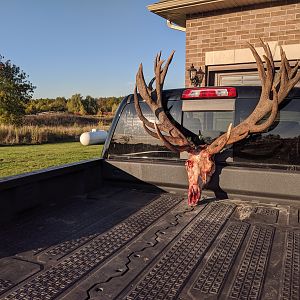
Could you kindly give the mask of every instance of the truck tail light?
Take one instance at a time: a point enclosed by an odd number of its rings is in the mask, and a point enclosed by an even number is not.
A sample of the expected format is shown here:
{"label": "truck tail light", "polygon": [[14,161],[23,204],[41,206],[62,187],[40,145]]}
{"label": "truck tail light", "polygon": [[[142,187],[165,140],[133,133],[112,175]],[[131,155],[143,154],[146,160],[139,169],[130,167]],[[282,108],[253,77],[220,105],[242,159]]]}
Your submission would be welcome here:
{"label": "truck tail light", "polygon": [[205,87],[203,88],[190,88],[183,91],[181,98],[184,99],[199,99],[218,98],[233,98],[237,97],[236,88],[232,87]]}

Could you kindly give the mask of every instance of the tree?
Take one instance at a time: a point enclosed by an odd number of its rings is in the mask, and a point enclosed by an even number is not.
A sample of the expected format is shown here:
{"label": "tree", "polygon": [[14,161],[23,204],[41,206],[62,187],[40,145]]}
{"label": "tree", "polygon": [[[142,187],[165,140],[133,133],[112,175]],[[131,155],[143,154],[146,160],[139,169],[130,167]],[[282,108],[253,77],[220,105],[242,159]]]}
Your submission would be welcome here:
{"label": "tree", "polygon": [[68,100],[67,105],[68,112],[76,114],[80,114],[82,115],[86,114],[86,112],[84,106],[82,102],[82,98],[81,94],[74,94],[76,95],[72,95],[70,99]]}
{"label": "tree", "polygon": [[114,113],[117,107],[121,101],[124,97],[101,97],[97,99],[98,106],[98,110],[101,114],[106,113]]}
{"label": "tree", "polygon": [[65,98],[63,97],[58,97],[52,102],[51,106],[51,110],[55,111],[59,111],[62,112],[66,111],[66,104],[67,102]]}
{"label": "tree", "polygon": [[86,113],[90,115],[96,115],[98,111],[98,107],[96,99],[90,96],[86,96],[86,97],[83,101],[83,103]]}
{"label": "tree", "polygon": [[30,81],[27,80],[28,76],[20,68],[13,64],[12,64],[10,60],[4,61],[4,57],[0,55],[0,123],[9,123],[17,125],[21,123],[22,117],[25,112],[25,106],[29,101],[32,97],[33,92],[35,88]]}
{"label": "tree", "polygon": [[118,104],[114,103],[112,106],[111,112],[114,114],[115,114],[117,109],[118,109]]}
{"label": "tree", "polygon": [[34,100],[30,100],[27,104],[25,110],[25,114],[34,114],[38,113],[38,112],[35,101]]}

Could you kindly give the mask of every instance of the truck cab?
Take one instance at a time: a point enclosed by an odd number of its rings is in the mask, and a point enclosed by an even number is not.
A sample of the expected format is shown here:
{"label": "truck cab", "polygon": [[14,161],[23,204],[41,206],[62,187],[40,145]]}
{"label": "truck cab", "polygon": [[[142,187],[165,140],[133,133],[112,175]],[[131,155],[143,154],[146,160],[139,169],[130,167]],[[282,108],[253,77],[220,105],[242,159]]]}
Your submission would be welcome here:
{"label": "truck cab", "polygon": [[[298,198],[300,192],[299,188],[300,152],[300,88],[294,88],[282,105],[274,123],[270,129],[262,133],[251,135],[246,139],[231,145],[215,157],[218,170],[214,179],[209,186],[209,190],[252,196],[258,195],[268,197]],[[152,176],[146,172],[146,165],[165,165],[166,170],[162,173],[169,178],[174,166],[183,166],[187,153],[176,153],[167,149],[160,140],[154,138],[145,131],[138,117],[134,106],[133,95],[129,95],[122,102],[119,108],[103,150],[103,157],[110,162],[119,166],[131,164],[130,171],[134,170],[134,164],[139,163],[138,171],[142,179],[144,175],[153,183],[163,182],[167,185],[186,185],[186,180],[180,175],[172,175],[173,182],[161,178],[160,171]],[[249,116],[255,107],[259,99],[261,91],[260,87],[245,86],[233,87],[235,91],[234,97],[215,97],[211,98],[191,97],[186,97],[186,89],[178,89],[165,91],[163,95],[167,104],[167,110],[180,126],[190,131],[206,143],[210,143],[226,131],[230,123],[237,125]],[[140,105],[144,114],[150,121],[154,121],[154,115],[144,101],[140,98]],[[216,87],[218,91],[223,87]]]}

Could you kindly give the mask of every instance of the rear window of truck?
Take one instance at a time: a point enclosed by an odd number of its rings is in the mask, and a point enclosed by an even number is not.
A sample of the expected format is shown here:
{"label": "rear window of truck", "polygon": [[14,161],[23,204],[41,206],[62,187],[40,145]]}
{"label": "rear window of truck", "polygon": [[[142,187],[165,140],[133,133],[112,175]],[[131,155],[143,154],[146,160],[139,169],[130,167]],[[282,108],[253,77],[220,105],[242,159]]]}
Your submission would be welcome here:
{"label": "rear window of truck", "polygon": [[233,123],[234,115],[234,111],[194,111],[192,112],[183,112],[183,126],[191,131],[197,135],[200,136],[203,141],[208,144],[212,142],[216,138],[226,132],[230,123]]}
{"label": "rear window of truck", "polygon": [[[150,158],[158,158],[179,159],[179,154],[173,152],[166,148],[160,140],[153,137],[148,134],[143,127],[142,123],[138,117],[133,103],[129,103],[124,107],[111,141],[108,152],[109,157],[116,156],[141,158],[145,157]],[[168,101],[168,108],[172,117],[179,123],[181,123],[181,105],[180,101]],[[139,102],[144,115],[149,121],[154,121],[154,115],[145,102]]]}
{"label": "rear window of truck", "polygon": [[[269,166],[276,165],[300,165],[300,98],[294,98],[292,99],[287,99],[283,104],[272,127],[268,131],[258,134],[254,134],[228,148],[216,157],[216,162],[224,162],[224,160],[231,163],[246,164],[256,164]],[[108,151],[109,157],[151,158],[177,160],[186,158],[186,156],[175,153],[167,149],[160,140],[152,137],[145,131],[140,120],[137,115],[134,107],[134,103],[127,103],[124,108],[114,132]],[[197,135],[206,143],[210,143],[214,139],[226,131],[230,122],[238,124],[250,115],[257,103],[258,99],[250,98],[237,98],[235,104],[235,111],[202,111],[182,112],[182,101],[174,100],[168,101],[168,108],[172,116],[177,122]],[[153,114],[145,102],[140,102],[141,107],[144,114],[150,121],[154,120]]]}
{"label": "rear window of truck", "polygon": [[[237,143],[233,147],[234,151],[233,158],[234,162],[256,163],[263,164],[288,165],[300,165],[300,98],[295,98],[291,99],[286,99],[281,105],[275,121],[268,131],[262,133],[250,135],[248,138]],[[257,99],[237,99],[236,103],[235,124],[237,124],[244,120],[253,110],[257,103]]]}

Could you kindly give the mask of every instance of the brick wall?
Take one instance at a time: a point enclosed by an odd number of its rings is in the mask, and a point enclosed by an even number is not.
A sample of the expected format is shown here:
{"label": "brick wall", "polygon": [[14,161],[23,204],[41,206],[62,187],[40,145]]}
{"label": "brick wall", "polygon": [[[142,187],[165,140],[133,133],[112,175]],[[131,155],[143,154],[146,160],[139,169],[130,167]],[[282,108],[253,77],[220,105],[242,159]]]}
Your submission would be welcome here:
{"label": "brick wall", "polygon": [[[203,68],[205,64],[205,53],[209,51],[214,51],[247,48],[246,41],[250,42],[256,46],[259,46],[259,36],[265,41],[277,41],[281,44],[300,44],[300,5],[299,1],[278,1],[280,2],[266,4],[219,11],[187,16],[186,29],[186,67],[188,67],[193,63],[198,69],[199,65]],[[186,71],[186,87],[190,84]]]}

